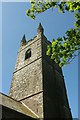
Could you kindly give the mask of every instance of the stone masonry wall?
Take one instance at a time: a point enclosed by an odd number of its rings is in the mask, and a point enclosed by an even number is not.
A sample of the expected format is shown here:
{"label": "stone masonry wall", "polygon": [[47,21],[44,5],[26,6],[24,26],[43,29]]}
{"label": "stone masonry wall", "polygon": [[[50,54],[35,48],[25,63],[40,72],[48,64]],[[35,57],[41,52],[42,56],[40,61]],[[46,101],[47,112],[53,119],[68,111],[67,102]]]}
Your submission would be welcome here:
{"label": "stone masonry wall", "polygon": [[46,39],[47,38],[43,39],[42,44],[43,57],[42,58],[42,63],[43,79],[43,92],[44,90],[43,95],[43,106],[45,111],[44,114],[45,118],[67,118],[71,120],[71,115],[69,106],[67,97],[67,93],[66,91],[64,79],[61,68],[47,56],[46,55],[47,45],[48,47],[49,43]]}
{"label": "stone masonry wall", "polygon": [[[41,46],[41,38],[38,38],[37,36],[35,37],[34,38],[34,39],[27,42],[27,44],[23,46],[20,46],[18,53],[17,59],[14,72],[15,72],[20,69],[29,64],[33,62],[37,59],[41,57],[42,56],[42,52],[41,49],[42,51]],[[25,59],[25,54],[28,49],[31,49],[31,57],[26,60]]]}
{"label": "stone masonry wall", "polygon": [[[13,74],[11,86],[9,96],[19,101],[24,102],[25,106],[26,105],[33,111],[42,118],[43,116],[43,91],[42,70],[42,51],[41,36],[39,36],[41,35],[37,36],[32,40],[28,42],[27,43],[26,45],[22,46],[20,46],[18,53],[17,61],[16,62],[15,69]],[[28,49],[31,49],[31,57],[25,60],[25,54]]]}
{"label": "stone masonry wall", "polygon": [[35,95],[31,97],[25,99],[20,102],[26,103],[24,104],[26,105],[33,111],[41,118],[43,118],[43,114],[44,116],[43,111],[43,92],[40,93]]}
{"label": "stone masonry wall", "polygon": [[[12,79],[12,81],[9,95],[15,99],[19,100],[22,99],[22,98],[35,93],[39,91],[40,90],[42,90],[42,86],[39,85],[41,85],[42,71],[42,66],[41,51],[41,42],[40,38],[35,37],[35,39],[29,42],[24,46],[21,46],[18,52],[18,55],[15,68]],[[28,49],[31,49],[31,57],[26,60],[25,59],[25,54]]]}
{"label": "stone masonry wall", "polygon": [[19,100],[20,100],[31,95],[39,92],[42,91],[42,67],[41,69],[42,64],[41,59],[40,59],[36,61],[31,64],[30,64],[24,68],[20,70],[15,73],[14,73],[12,81],[12,85],[11,88],[10,93],[9,95],[13,98]]}

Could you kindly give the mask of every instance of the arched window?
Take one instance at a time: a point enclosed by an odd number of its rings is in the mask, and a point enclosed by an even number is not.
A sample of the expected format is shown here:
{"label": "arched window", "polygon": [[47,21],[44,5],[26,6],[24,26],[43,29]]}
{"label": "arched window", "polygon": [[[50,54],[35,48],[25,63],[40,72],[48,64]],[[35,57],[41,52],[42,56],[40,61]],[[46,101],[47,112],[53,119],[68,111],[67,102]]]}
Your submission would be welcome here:
{"label": "arched window", "polygon": [[25,60],[31,57],[31,49],[28,49],[25,54]]}

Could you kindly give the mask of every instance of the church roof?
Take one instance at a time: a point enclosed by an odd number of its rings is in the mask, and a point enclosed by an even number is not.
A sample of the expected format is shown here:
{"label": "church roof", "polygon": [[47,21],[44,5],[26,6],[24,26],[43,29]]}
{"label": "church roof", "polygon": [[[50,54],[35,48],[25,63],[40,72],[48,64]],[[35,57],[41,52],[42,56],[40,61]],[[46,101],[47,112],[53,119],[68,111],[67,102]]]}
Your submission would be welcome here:
{"label": "church roof", "polygon": [[20,113],[24,114],[33,118],[39,118],[34,112],[23,103],[19,102],[12,98],[2,93],[0,93],[0,105],[4,106],[8,108],[16,111]]}

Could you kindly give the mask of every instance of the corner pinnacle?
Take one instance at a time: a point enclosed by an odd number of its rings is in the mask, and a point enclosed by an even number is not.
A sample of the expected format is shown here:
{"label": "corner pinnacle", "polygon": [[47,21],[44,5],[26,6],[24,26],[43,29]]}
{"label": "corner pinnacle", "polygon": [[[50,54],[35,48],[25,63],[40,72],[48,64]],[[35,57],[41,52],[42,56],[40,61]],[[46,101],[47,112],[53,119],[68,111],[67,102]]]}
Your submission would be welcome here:
{"label": "corner pinnacle", "polygon": [[25,33],[21,41],[21,45],[25,45],[26,43]]}
{"label": "corner pinnacle", "polygon": [[42,33],[43,35],[44,30],[40,22],[38,28],[38,33]]}

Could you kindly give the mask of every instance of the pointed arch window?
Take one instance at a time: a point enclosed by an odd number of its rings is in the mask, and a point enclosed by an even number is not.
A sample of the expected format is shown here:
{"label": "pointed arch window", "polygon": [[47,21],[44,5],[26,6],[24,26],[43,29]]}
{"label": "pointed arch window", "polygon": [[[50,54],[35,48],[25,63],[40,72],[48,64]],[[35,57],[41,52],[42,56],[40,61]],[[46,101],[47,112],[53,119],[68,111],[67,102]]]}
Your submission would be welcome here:
{"label": "pointed arch window", "polygon": [[25,60],[31,57],[31,49],[28,49],[25,54]]}

